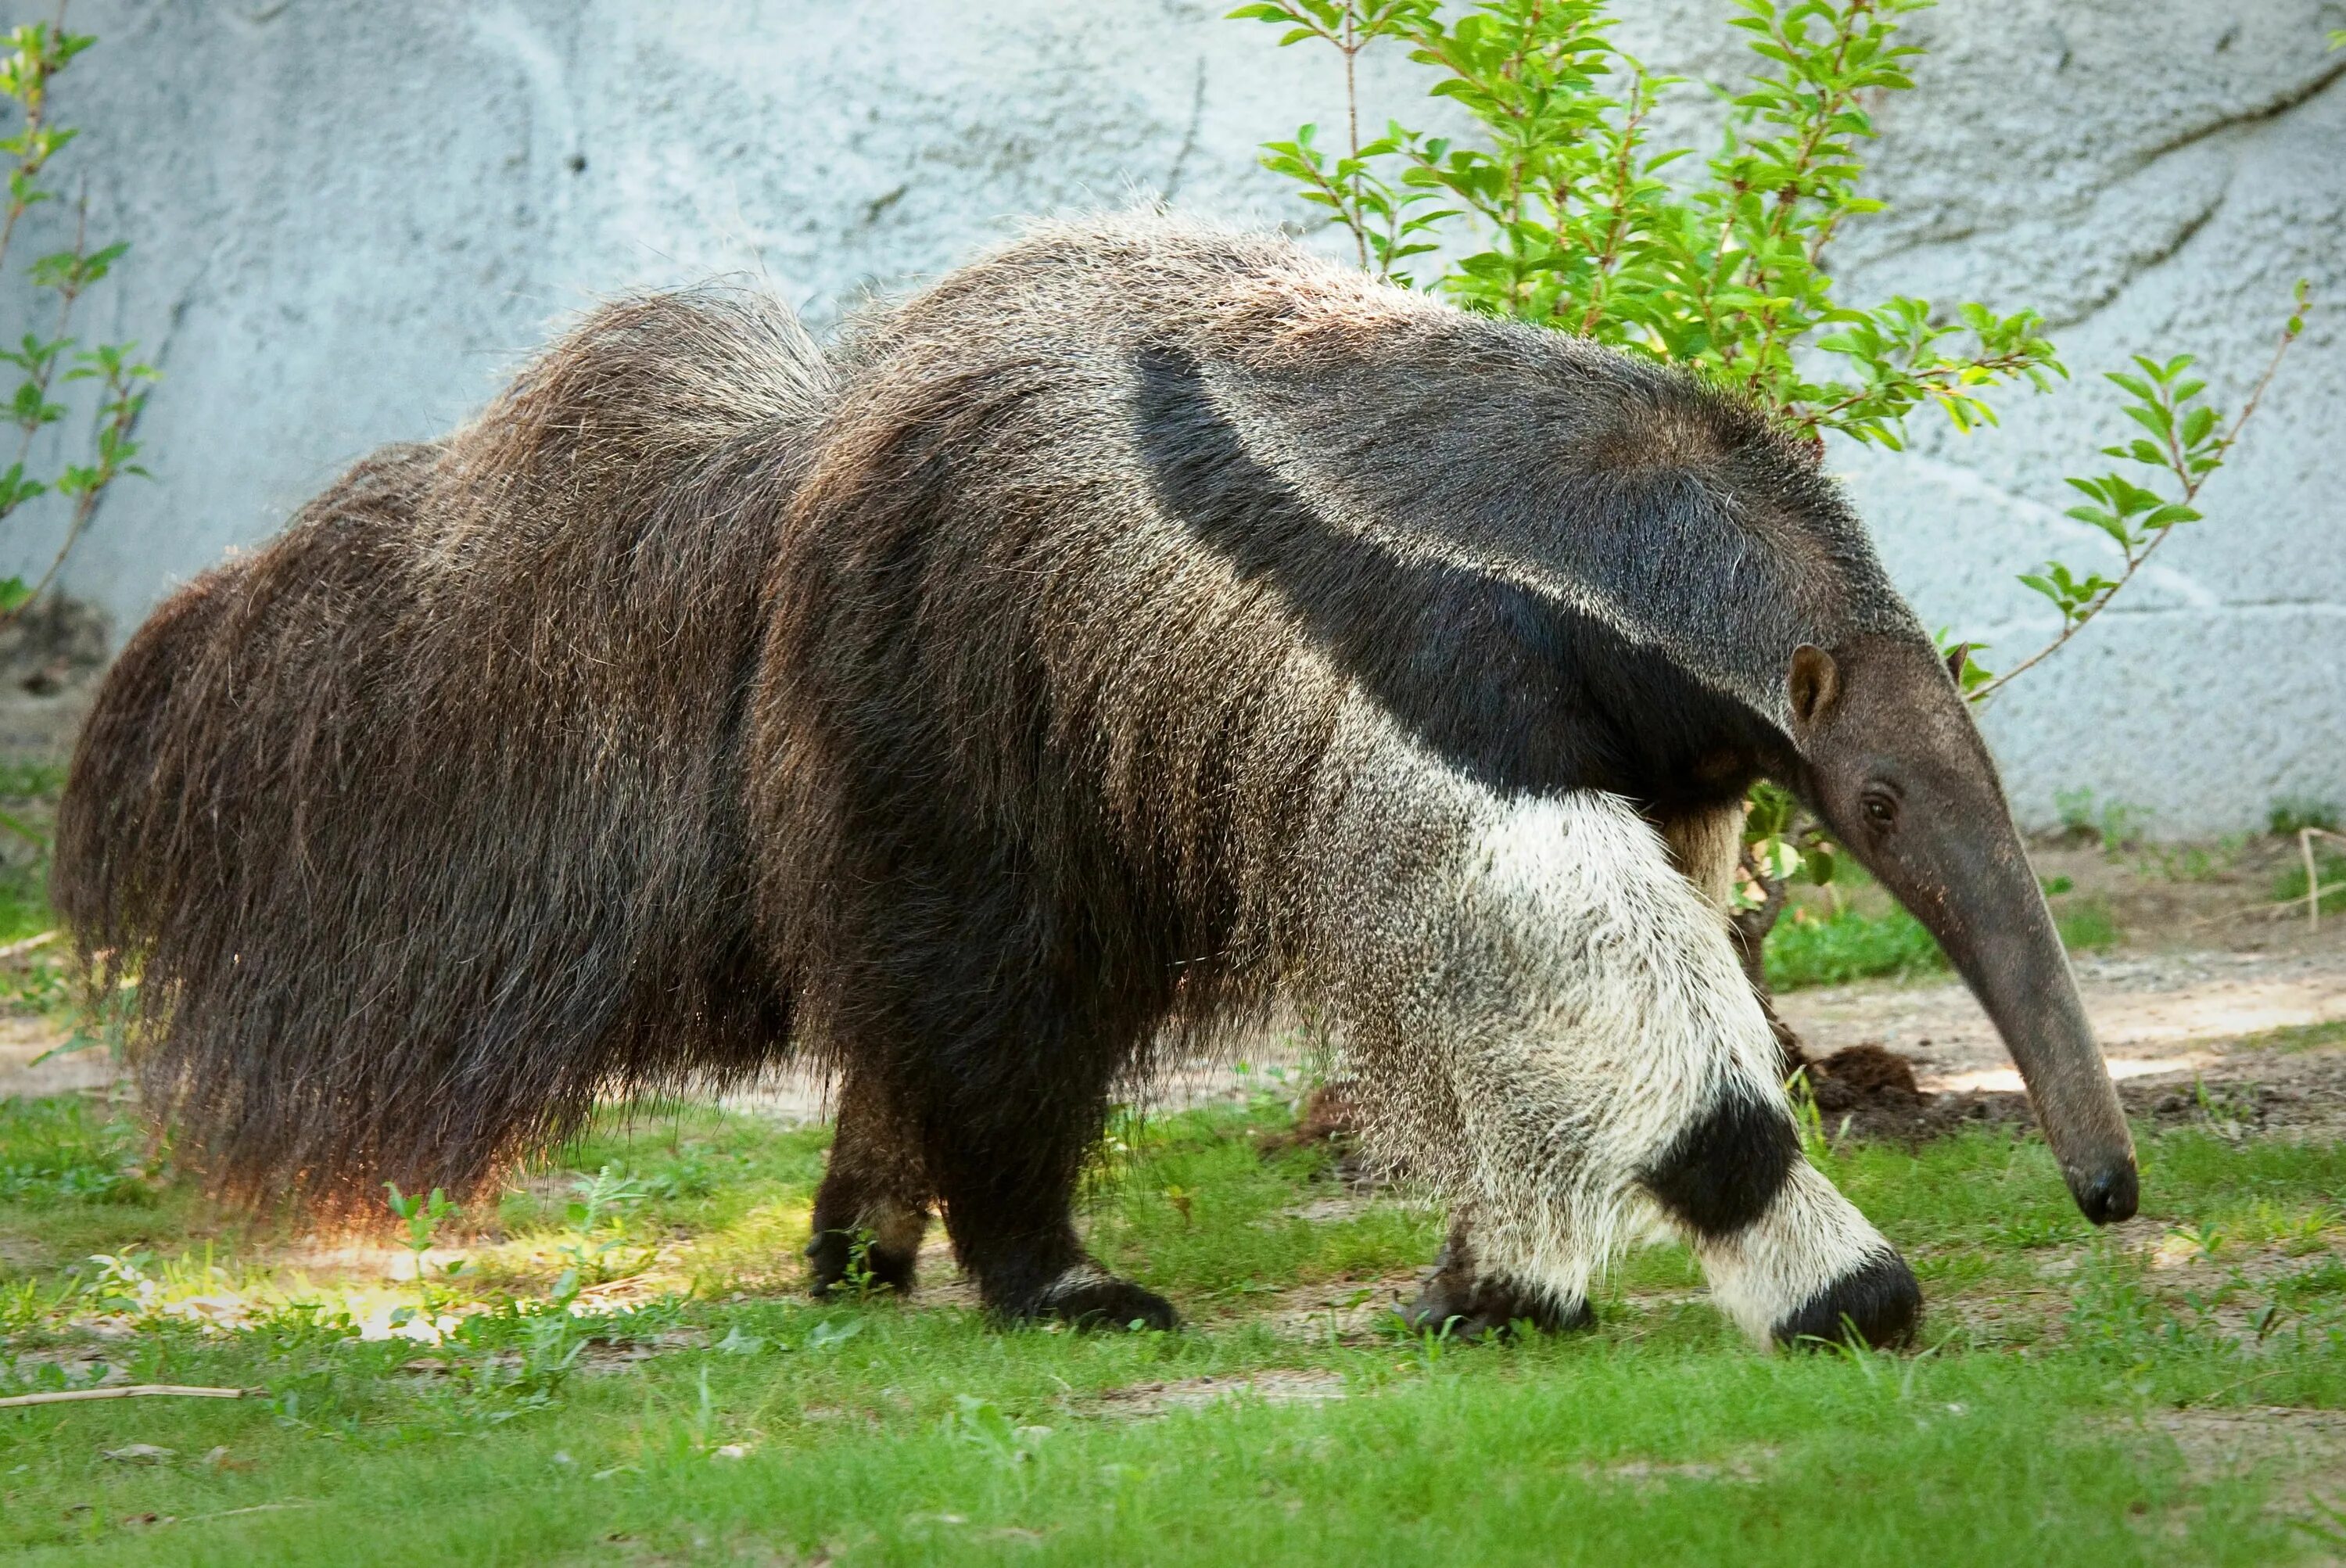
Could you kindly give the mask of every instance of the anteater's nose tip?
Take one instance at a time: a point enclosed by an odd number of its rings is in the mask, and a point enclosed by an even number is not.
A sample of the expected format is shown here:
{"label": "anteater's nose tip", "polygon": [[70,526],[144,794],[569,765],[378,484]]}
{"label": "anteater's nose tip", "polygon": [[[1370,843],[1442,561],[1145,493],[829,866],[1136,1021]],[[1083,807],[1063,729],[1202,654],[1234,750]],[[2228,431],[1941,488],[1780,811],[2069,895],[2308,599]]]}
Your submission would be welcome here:
{"label": "anteater's nose tip", "polygon": [[2132,1218],[2137,1210],[2139,1194],[2137,1170],[2131,1160],[2106,1166],[2091,1175],[2073,1177],[2070,1184],[2074,1197],[2084,1215],[2095,1225],[2105,1225]]}

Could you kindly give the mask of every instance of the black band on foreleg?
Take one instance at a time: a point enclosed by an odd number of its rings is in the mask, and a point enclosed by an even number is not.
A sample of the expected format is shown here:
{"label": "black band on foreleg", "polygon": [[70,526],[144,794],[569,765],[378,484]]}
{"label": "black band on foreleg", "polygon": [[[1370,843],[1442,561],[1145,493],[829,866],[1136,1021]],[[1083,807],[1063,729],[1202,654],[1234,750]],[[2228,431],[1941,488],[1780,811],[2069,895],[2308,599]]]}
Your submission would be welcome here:
{"label": "black band on foreleg", "polygon": [[1798,1133],[1786,1109],[1730,1091],[1688,1127],[1640,1173],[1640,1181],[1675,1219],[1706,1237],[1726,1237],[1754,1223],[1774,1201],[1800,1152]]}

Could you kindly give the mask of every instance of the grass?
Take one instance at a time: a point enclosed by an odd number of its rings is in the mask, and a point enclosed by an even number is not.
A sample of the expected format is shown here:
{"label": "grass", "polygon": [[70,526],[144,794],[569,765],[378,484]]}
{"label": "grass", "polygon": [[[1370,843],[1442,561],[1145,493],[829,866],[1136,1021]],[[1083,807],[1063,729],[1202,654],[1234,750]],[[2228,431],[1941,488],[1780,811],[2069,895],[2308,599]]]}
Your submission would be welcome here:
{"label": "grass", "polygon": [[[46,899],[50,832],[65,769],[50,764],[0,760],[0,946],[54,931],[56,922]],[[57,942],[0,964],[0,1007],[63,1020],[74,1011],[76,1000],[62,942]]]}
{"label": "grass", "polygon": [[[1401,1197],[1350,1194],[1317,1150],[1261,1153],[1281,1105],[1119,1123],[1089,1187],[1087,1226],[1103,1257],[1176,1298],[1191,1326],[1170,1336],[993,1330],[967,1308],[881,1300],[820,1307],[797,1296],[798,1250],[826,1135],[684,1105],[609,1120],[513,1191],[461,1248],[429,1236],[421,1285],[395,1247],[304,1278],[277,1229],[217,1216],[99,1106],[70,1099],[0,1111],[2,1392],[87,1380],[97,1357],[136,1379],[265,1389],[238,1402],[155,1400],[0,1410],[0,1548],[33,1563],[393,1564],[630,1561],[903,1563],[2285,1563],[2318,1557],[2302,1476],[2193,1469],[2166,1429],[2203,1407],[2346,1408],[2346,1145],[2145,1135],[2147,1224],[2128,1241],[2090,1236],[2038,1142],[1985,1131],[1915,1150],[1858,1145],[1827,1152],[1830,1174],[1910,1253],[1936,1306],[1922,1355],[1757,1355],[1699,1298],[1692,1262],[1674,1247],[1636,1254],[1610,1278],[1596,1332],[1503,1348],[1410,1337],[1352,1302],[1405,1281],[1438,1244],[1438,1216]],[[1152,1411],[1151,1390],[1249,1385],[1260,1391]],[[388,1300],[453,1325],[438,1345],[412,1315],[395,1336]]]}
{"label": "grass", "polygon": [[1780,992],[1809,986],[1845,983],[1859,979],[1883,976],[1910,977],[1945,970],[1948,962],[1930,932],[1901,908],[1876,914],[1853,906],[1821,912],[1800,907],[1780,921],[1765,944],[1766,972],[1771,989]]}
{"label": "grass", "polygon": [[2270,1048],[2286,1052],[2306,1051],[2331,1045],[2346,1044],[2346,1020],[2333,1020],[2328,1022],[2280,1027],[2245,1037],[2240,1044],[2247,1046]]}

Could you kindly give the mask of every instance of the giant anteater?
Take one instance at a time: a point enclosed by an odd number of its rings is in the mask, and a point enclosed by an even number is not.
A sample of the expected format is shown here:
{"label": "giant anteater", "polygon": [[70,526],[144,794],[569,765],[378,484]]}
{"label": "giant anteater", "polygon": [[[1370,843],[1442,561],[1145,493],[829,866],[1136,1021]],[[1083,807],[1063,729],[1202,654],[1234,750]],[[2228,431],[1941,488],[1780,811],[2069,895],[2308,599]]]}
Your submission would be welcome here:
{"label": "giant anteater", "polygon": [[368,457],[263,549],[199,577],[131,639],[96,705],[60,813],[55,894],[101,976],[136,975],[140,1082],[187,1156],[227,1191],[349,1204],[382,1180],[471,1190],[615,1090],[741,1078],[795,1054],[841,1074],[842,1133],[815,1212],[817,1285],[836,1280],[860,1229],[881,1277],[904,1284],[931,1205],[997,1313],[1168,1324],[1168,1303],[1095,1265],[1073,1227],[1071,1196],[1118,1077],[1144,1071],[1152,1044],[1305,1001],[1334,1020],[1380,1155],[1402,1159],[1468,1216],[1425,1312],[1572,1322],[1617,1241],[1656,1222],[1688,1238],[1726,1310],[1757,1338],[1910,1332],[1920,1298],[1898,1254],[1802,1157],[1769,1031],[1720,913],[1746,787],[1764,774],[1797,789],[1944,943],[2013,1045],[2079,1203],[2097,1220],[2133,1211],[2132,1147],[1968,710],[1841,495],[1766,419],[1679,372],[1373,282],[1284,242],[1139,216],[1041,229],[855,329],[827,360],[778,306],[719,292],[639,298],[599,310],[452,437]]}

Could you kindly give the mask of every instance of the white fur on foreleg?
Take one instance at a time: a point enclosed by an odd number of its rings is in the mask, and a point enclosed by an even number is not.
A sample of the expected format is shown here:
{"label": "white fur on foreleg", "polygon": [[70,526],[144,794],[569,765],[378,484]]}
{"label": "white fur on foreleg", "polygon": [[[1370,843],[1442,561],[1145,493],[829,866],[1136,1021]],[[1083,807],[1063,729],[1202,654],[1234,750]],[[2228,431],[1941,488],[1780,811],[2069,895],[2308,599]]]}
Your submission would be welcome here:
{"label": "white fur on foreleg", "polygon": [[1774,1203],[1753,1224],[1723,1237],[1687,1237],[1708,1278],[1715,1302],[1756,1344],[1768,1345],[1778,1329],[1871,1261],[1892,1251],[1885,1238],[1831,1182],[1803,1158],[1792,1165]]}

